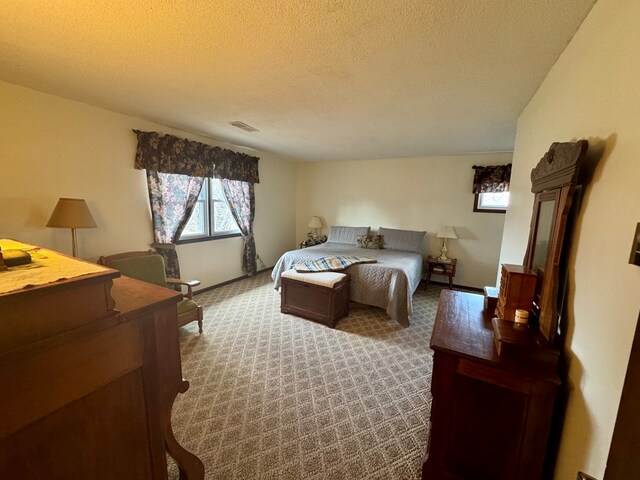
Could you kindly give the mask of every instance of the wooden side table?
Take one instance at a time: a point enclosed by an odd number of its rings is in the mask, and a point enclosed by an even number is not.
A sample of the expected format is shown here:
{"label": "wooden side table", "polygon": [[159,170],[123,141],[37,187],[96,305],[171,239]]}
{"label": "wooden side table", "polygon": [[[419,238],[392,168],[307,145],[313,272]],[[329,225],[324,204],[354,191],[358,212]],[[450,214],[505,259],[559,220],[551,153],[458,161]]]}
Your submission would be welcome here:
{"label": "wooden side table", "polygon": [[453,277],[455,276],[457,259],[453,258],[448,262],[441,261],[438,257],[428,256],[425,260],[425,290],[428,288],[432,274],[443,275],[448,277],[449,283],[449,289],[452,289],[452,285]]}

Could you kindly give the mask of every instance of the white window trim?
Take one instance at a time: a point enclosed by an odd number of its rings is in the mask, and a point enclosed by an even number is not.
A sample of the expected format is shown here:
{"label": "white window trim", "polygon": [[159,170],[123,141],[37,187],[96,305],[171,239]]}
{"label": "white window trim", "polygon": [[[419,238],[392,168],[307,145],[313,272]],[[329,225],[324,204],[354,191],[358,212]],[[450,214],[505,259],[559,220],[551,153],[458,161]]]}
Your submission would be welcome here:
{"label": "white window trim", "polygon": [[214,231],[214,217],[215,204],[226,202],[226,200],[217,200],[211,198],[211,183],[217,179],[206,178],[203,184],[203,190],[205,193],[204,203],[205,211],[205,228],[209,231],[205,234],[182,234],[177,244],[192,243],[219,239],[242,236],[239,228],[232,230],[218,231]]}
{"label": "white window trim", "polygon": [[506,213],[506,209],[508,208],[508,204],[504,206],[495,207],[483,205],[481,203],[481,193],[476,193],[478,194],[474,194],[474,212],[485,213]]}

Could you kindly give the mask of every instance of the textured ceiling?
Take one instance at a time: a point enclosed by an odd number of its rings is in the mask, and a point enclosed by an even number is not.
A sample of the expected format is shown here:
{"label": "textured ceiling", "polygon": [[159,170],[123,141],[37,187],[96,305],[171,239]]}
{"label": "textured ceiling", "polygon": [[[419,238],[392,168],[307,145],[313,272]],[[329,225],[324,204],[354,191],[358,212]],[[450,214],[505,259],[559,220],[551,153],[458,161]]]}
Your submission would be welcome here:
{"label": "textured ceiling", "polygon": [[[512,150],[517,117],[596,0],[264,0],[248,2],[189,0],[72,0],[46,1],[4,0],[0,12],[0,79],[245,146],[306,160],[384,158]],[[238,119],[261,130],[249,133],[228,125]]]}

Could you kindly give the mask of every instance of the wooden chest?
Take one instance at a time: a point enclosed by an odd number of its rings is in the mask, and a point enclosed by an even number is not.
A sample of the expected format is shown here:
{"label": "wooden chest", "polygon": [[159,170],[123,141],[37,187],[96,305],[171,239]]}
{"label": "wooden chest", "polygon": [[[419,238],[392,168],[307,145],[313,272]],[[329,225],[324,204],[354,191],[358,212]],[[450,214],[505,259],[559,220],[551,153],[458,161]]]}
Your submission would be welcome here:
{"label": "wooden chest", "polygon": [[499,294],[496,313],[500,319],[514,321],[515,309],[523,309],[528,311],[532,309],[536,286],[537,276],[535,272],[528,268],[521,265],[517,265],[503,264],[502,267]]}
{"label": "wooden chest", "polygon": [[348,315],[349,309],[349,292],[350,276],[346,274],[338,274],[334,272],[325,272],[298,274],[294,271],[290,270],[281,275],[281,313],[292,314],[318,322],[333,328],[340,319]]}

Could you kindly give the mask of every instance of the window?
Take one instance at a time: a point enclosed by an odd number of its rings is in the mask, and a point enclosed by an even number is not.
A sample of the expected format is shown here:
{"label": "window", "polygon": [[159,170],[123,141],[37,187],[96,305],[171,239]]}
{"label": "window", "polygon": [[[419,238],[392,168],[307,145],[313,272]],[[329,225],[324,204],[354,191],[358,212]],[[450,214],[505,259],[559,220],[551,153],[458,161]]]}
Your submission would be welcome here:
{"label": "window", "polygon": [[509,192],[497,192],[493,193],[483,193],[475,194],[474,212],[482,212],[505,213],[509,202]]}
{"label": "window", "polygon": [[240,232],[226,201],[221,183],[219,179],[205,179],[198,199],[188,223],[182,233],[178,243],[185,243],[208,240],[218,238],[226,238],[232,236],[239,236]]}

